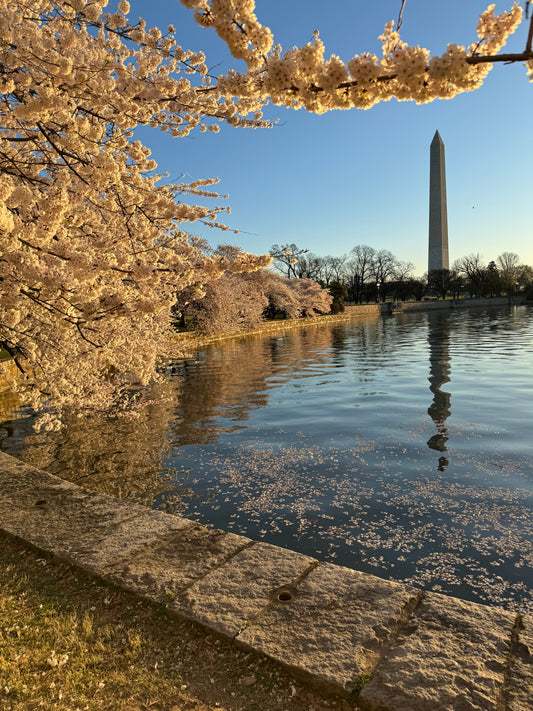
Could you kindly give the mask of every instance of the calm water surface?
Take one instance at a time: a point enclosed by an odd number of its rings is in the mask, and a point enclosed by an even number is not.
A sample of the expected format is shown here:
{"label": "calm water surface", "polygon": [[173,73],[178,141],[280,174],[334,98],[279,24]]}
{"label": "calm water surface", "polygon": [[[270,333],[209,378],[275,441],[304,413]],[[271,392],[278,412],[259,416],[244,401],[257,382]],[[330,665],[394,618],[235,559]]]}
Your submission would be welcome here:
{"label": "calm water surface", "polygon": [[533,419],[533,309],[518,307],[398,315],[337,325],[313,326],[274,336],[252,337],[204,349],[193,358],[167,365],[168,380],[153,390],[153,403],[138,419],[74,421],[60,433],[34,434],[30,414],[3,424],[0,433],[2,450],[79,484],[364,571],[470,599],[533,613],[533,446],[530,427]]}

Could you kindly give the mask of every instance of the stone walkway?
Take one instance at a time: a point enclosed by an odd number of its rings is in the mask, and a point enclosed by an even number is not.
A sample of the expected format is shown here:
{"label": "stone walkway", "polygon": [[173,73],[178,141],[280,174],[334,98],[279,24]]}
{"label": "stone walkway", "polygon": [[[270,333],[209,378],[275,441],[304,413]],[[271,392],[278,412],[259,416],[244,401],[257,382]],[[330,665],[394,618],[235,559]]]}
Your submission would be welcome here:
{"label": "stone walkway", "polygon": [[290,551],[92,492],[24,464],[0,452],[0,529],[119,586],[163,604],[171,611],[278,661],[296,676],[324,692],[356,696],[359,708],[378,711],[533,711],[533,618],[428,592],[327,563]]}

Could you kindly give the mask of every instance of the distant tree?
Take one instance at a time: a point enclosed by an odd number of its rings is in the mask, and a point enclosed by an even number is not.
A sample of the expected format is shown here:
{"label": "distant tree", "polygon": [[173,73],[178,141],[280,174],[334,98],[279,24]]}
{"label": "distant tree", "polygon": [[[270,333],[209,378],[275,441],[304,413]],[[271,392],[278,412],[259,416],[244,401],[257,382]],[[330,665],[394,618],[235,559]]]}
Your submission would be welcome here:
{"label": "distant tree", "polygon": [[484,288],[484,295],[491,297],[499,295],[504,287],[502,276],[495,262],[493,261],[488,263]]}
{"label": "distant tree", "polygon": [[500,269],[500,275],[503,288],[509,295],[513,293],[517,290],[520,274],[520,268],[519,257],[517,254],[510,252],[504,252],[496,258]]}
{"label": "distant tree", "polygon": [[464,276],[460,274],[454,269],[452,269],[449,289],[450,293],[454,299],[459,299],[463,294],[466,287],[466,282]]}
{"label": "distant tree", "polygon": [[376,286],[376,298],[385,300],[387,292],[387,281],[394,275],[397,263],[396,257],[389,250],[380,250],[375,253],[372,262],[370,269],[370,273]]}
{"label": "distant tree", "polygon": [[363,303],[364,288],[372,272],[374,257],[376,253],[375,249],[367,245],[357,245],[350,251],[348,260],[345,264],[346,281],[349,293],[353,301],[357,303]]}
{"label": "distant tree", "polygon": [[348,258],[347,255],[340,255],[342,256],[331,257],[327,257],[330,261],[332,275],[336,281],[342,282],[345,275],[345,265]]}
{"label": "distant tree", "polygon": [[409,288],[409,292],[416,301],[420,301],[425,293],[426,288],[426,284],[424,280],[420,279],[410,278],[407,283]]}
{"label": "distant tree", "polygon": [[407,300],[410,295],[410,291],[409,280],[415,268],[413,262],[405,262],[397,260],[394,269],[392,276],[392,280],[389,284],[394,300]]}
{"label": "distant tree", "polygon": [[407,262],[396,260],[394,266],[393,273],[392,275],[394,279],[400,282],[406,281],[412,277],[412,273],[414,272],[415,266],[412,262]]}
{"label": "distant tree", "polygon": [[280,245],[274,244],[270,250],[270,255],[274,261],[274,267],[288,278],[297,278],[296,266],[301,258],[309,251],[306,249],[300,249],[293,243],[291,244]]}
{"label": "distant tree", "polygon": [[520,270],[518,280],[520,287],[524,288],[533,282],[533,267],[528,265],[520,265]]}
{"label": "distant tree", "polygon": [[481,296],[483,294],[485,282],[487,276],[487,272],[486,268],[483,264],[480,254],[471,254],[456,260],[452,268],[460,274],[464,274],[466,281],[466,287],[469,292],[471,297]]}
{"label": "distant tree", "polygon": [[526,298],[529,300],[533,300],[533,267],[526,265],[522,265],[521,269],[521,273],[519,281],[521,289],[525,292]]}
{"label": "distant tree", "polygon": [[329,292],[333,298],[333,302],[343,306],[345,301],[348,297],[348,291],[345,285],[338,281],[332,281],[329,286]]}
{"label": "distant tree", "polygon": [[429,292],[437,295],[444,299],[449,291],[451,282],[453,278],[453,272],[448,269],[440,269],[436,270],[431,270],[428,275],[428,288]]}
{"label": "distant tree", "polygon": [[309,251],[306,251],[307,253],[299,257],[297,262],[294,266],[294,270],[297,277],[300,278],[311,279],[315,281],[321,281],[323,258]]}
{"label": "distant tree", "polygon": [[336,278],[338,282],[337,274],[339,271],[338,266],[340,262],[340,258],[334,257],[327,255],[326,256],[318,258],[318,280],[324,288],[328,288],[332,279]]}

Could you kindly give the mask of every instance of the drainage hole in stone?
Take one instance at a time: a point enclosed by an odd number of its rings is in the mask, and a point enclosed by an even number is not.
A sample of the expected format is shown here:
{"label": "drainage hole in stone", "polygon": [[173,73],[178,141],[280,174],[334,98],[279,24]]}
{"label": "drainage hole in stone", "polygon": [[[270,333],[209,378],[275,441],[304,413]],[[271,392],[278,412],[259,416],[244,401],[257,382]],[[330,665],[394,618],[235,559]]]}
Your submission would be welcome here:
{"label": "drainage hole in stone", "polygon": [[284,590],[286,591],[281,591],[278,595],[278,600],[281,602],[288,602],[292,600],[293,596],[291,592]]}

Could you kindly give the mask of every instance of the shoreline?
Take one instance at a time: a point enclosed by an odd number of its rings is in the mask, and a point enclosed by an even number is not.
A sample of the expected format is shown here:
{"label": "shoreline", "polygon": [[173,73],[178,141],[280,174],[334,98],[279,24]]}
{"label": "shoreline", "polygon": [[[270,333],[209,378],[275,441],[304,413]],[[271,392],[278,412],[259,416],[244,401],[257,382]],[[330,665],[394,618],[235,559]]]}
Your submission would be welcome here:
{"label": "shoreline", "polygon": [[[323,314],[305,318],[270,321],[265,321],[253,329],[230,332],[208,336],[195,331],[185,332],[177,332],[170,337],[170,352],[175,348],[181,349],[181,353],[175,355],[185,357],[196,349],[226,340],[242,338],[250,336],[274,334],[297,328],[347,322],[355,319],[378,318],[382,316],[413,312],[477,308],[528,304],[522,296],[508,297],[501,297],[466,299],[450,299],[434,301],[403,301],[366,304],[346,305],[344,313],[334,314]],[[160,359],[165,360],[168,354],[164,354]],[[172,351],[168,357],[175,357]]]}

